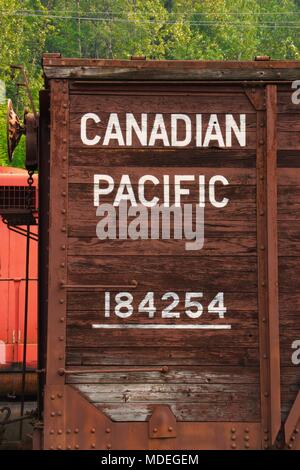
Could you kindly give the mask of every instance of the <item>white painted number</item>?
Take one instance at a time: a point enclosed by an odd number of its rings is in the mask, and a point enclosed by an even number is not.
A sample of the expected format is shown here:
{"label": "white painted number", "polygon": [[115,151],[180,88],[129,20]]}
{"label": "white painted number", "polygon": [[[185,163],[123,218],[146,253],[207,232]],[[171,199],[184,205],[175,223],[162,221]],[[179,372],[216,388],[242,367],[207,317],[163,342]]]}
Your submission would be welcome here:
{"label": "white painted number", "polygon": [[176,308],[179,303],[179,295],[173,292],[167,292],[160,298],[163,300],[168,300],[169,298],[173,298],[173,300],[166,308],[162,310],[162,318],[179,318],[181,313],[172,311],[175,307]]}
{"label": "white painted number", "polygon": [[[131,294],[127,292],[119,292],[115,297],[116,305],[115,309],[115,313],[118,317],[123,318],[127,318],[131,316],[133,312],[133,308],[132,304],[133,298],[132,294]],[[121,311],[121,309],[126,309],[126,311]],[[123,301],[122,298],[126,298]]]}
{"label": "white painted number", "polygon": [[[111,308],[117,317],[124,319],[128,318],[134,313],[133,302],[133,295],[128,292],[120,292],[111,298],[111,292],[105,292],[104,297],[104,314],[105,318],[109,318],[111,315]],[[203,297],[203,292],[186,292],[184,296],[184,312],[189,318],[194,319],[201,317],[204,311],[204,307],[200,301]],[[161,310],[161,318],[180,318],[181,312],[175,310],[180,301],[180,296],[174,292],[166,292],[159,297],[163,301],[168,301],[168,305]],[[147,292],[138,305],[137,310],[138,313],[146,314],[150,318],[154,318],[157,311],[155,304],[155,296],[153,291]],[[217,314],[220,319],[223,319],[227,309],[224,305],[224,292],[219,292],[208,305],[207,309],[208,313]]]}
{"label": "white painted number", "polygon": [[152,292],[148,292],[142,300],[139,305],[138,309],[139,313],[148,313],[149,318],[153,318],[156,311],[156,309],[154,306],[154,293]]}
{"label": "white painted number", "polygon": [[219,314],[219,318],[224,318],[224,313],[226,313],[227,309],[224,305],[224,293],[220,291],[210,303],[208,306],[208,313],[217,313]]}
{"label": "white painted number", "polygon": [[[198,297],[202,298],[203,297],[203,293],[197,292],[187,292],[185,298],[185,312],[189,318],[197,318],[201,316],[203,312],[203,307],[201,303],[195,300],[192,300],[193,298]],[[189,308],[196,308],[196,311],[193,311]]]}

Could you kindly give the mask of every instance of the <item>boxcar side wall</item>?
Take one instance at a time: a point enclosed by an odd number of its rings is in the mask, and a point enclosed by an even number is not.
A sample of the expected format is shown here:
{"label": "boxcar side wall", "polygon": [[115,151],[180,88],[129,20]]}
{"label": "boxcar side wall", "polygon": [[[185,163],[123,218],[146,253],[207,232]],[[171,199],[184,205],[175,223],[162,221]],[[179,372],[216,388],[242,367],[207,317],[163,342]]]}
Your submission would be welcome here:
{"label": "boxcar side wall", "polygon": [[[269,448],[275,445],[283,423],[287,420],[300,387],[297,363],[298,319],[298,202],[299,106],[292,103],[290,83],[230,83],[135,81],[86,81],[84,76],[56,78],[49,72],[51,65],[47,59],[51,111],[50,148],[49,247],[47,357],[43,448],[188,449],[232,449]],[[174,212],[156,217],[154,208],[158,203]],[[288,442],[297,449],[297,439]]]}

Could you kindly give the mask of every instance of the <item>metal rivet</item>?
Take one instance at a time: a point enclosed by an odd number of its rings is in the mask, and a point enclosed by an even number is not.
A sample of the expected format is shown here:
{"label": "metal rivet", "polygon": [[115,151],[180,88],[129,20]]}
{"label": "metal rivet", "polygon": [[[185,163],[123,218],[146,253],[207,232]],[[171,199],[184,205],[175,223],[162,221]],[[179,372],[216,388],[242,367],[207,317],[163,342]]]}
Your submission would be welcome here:
{"label": "metal rivet", "polygon": [[231,446],[231,448],[235,449],[236,447],[236,443],[232,443]]}
{"label": "metal rivet", "polygon": [[62,227],[61,230],[62,232],[66,232],[66,227]]}
{"label": "metal rivet", "polygon": [[72,448],[71,445],[67,445],[67,449],[70,450]]}
{"label": "metal rivet", "polygon": [[236,436],[234,433],[231,437],[231,441],[232,439],[233,441],[236,440]]}
{"label": "metal rivet", "polygon": [[265,246],[263,245],[261,245],[260,248],[261,250],[265,250]]}
{"label": "metal rivet", "polygon": [[250,446],[248,442],[247,443],[246,442],[244,446],[246,447],[244,448],[249,448]]}
{"label": "metal rivet", "polygon": [[268,397],[269,395],[268,391],[267,393],[266,391],[264,394],[265,397]]}
{"label": "metal rivet", "polygon": [[64,250],[66,249],[66,245],[61,245],[61,249]]}
{"label": "metal rivet", "polygon": [[249,441],[250,437],[249,439],[249,436],[245,436],[244,439],[245,441]]}
{"label": "metal rivet", "polygon": [[62,337],[61,335],[59,338],[59,341],[63,341],[64,339],[63,335]]}
{"label": "metal rivet", "polygon": [[174,429],[170,426],[168,429],[169,432],[172,432],[173,430]]}
{"label": "metal rivet", "polygon": [[64,173],[60,176],[64,179],[66,179],[66,174]]}
{"label": "metal rivet", "polygon": [[50,430],[50,434],[54,435],[52,434],[54,434],[54,430],[52,429]]}
{"label": "metal rivet", "polygon": [[64,358],[63,354],[62,356],[61,354],[59,357],[59,360],[63,360]]}
{"label": "metal rivet", "polygon": [[63,105],[64,108],[67,108],[67,104],[65,102]]}
{"label": "metal rivet", "polygon": [[65,267],[65,263],[63,261],[60,266],[63,268]]}
{"label": "metal rivet", "polygon": [[75,449],[79,449],[79,445],[77,443],[75,446]]}
{"label": "metal rivet", "polygon": [[295,436],[292,436],[290,440],[293,441],[295,441]]}
{"label": "metal rivet", "polygon": [[266,429],[265,427],[264,432],[264,433],[268,433],[269,432],[267,427]]}
{"label": "metal rivet", "polygon": [[266,322],[266,318],[264,318],[262,320],[264,324]]}
{"label": "metal rivet", "polygon": [[77,428],[75,428],[74,430],[74,434],[75,432],[76,434],[79,433],[79,429]]}
{"label": "metal rivet", "polygon": [[110,428],[106,428],[106,433],[110,433],[111,431],[111,429]]}
{"label": "metal rivet", "polygon": [[264,211],[261,211],[260,214],[260,216],[264,216]]}
{"label": "metal rivet", "polygon": [[54,446],[50,446],[50,450],[54,450]]}
{"label": "metal rivet", "polygon": [[269,437],[268,439],[268,436],[265,436],[264,439],[264,441],[268,441]]}
{"label": "metal rivet", "polygon": [[111,448],[111,444],[107,444],[106,448],[107,446],[107,449],[109,449]]}
{"label": "metal rivet", "polygon": [[58,416],[62,416],[62,412],[60,411],[58,411],[57,414]]}
{"label": "metal rivet", "polygon": [[288,447],[290,449],[293,447],[292,444],[289,444]]}
{"label": "metal rivet", "polygon": [[293,431],[297,434],[299,433],[299,429],[297,428]]}
{"label": "metal rivet", "polygon": [[67,120],[63,120],[62,124],[63,122],[63,125],[66,125],[67,122],[65,121]]}
{"label": "metal rivet", "polygon": [[65,317],[61,317],[60,320],[61,323],[64,323],[65,319]]}
{"label": "metal rivet", "polygon": [[156,429],[155,427],[153,430],[153,433],[157,433],[158,431],[157,427]]}
{"label": "metal rivet", "polygon": [[63,394],[61,393],[59,393],[57,394],[58,398],[62,398],[63,396]]}
{"label": "metal rivet", "polygon": [[91,431],[91,433],[95,433],[95,428],[92,428]]}
{"label": "metal rivet", "polygon": [[261,122],[260,125],[260,127],[264,127],[264,122]]}
{"label": "metal rivet", "polygon": [[67,429],[66,432],[67,434],[71,434],[71,429]]}
{"label": "metal rivet", "polygon": [[64,299],[60,299],[59,301],[62,305],[64,303]]}
{"label": "metal rivet", "polygon": [[66,143],[67,141],[67,139],[65,137],[62,141],[64,142],[62,143]]}
{"label": "metal rivet", "polygon": [[234,433],[236,432],[236,428],[231,428],[231,432]]}
{"label": "metal rivet", "polygon": [[263,357],[265,359],[267,359],[267,354],[264,354]]}
{"label": "metal rivet", "polygon": [[245,433],[249,433],[250,432],[249,428],[245,428],[244,432],[245,430]]}
{"label": "metal rivet", "polygon": [[268,444],[264,444],[264,449],[268,449]]}
{"label": "metal rivet", "polygon": [[61,193],[64,198],[66,196],[66,192],[64,191]]}
{"label": "metal rivet", "polygon": [[261,286],[265,287],[264,286],[266,285],[264,281],[261,283]]}
{"label": "metal rivet", "polygon": [[57,432],[57,434],[61,435],[62,434],[62,430],[60,428]]}
{"label": "metal rivet", "polygon": [[259,142],[261,146],[262,145],[264,144],[264,140],[260,140]]}
{"label": "metal rivet", "polygon": [[95,443],[92,443],[91,446],[91,448],[95,448]]}
{"label": "metal rivet", "polygon": [[51,400],[53,400],[55,399],[55,395],[51,395],[50,399],[51,397]]}
{"label": "metal rivet", "polygon": [[62,209],[61,212],[63,214],[67,213],[66,212],[66,209]]}
{"label": "metal rivet", "polygon": [[260,175],[260,180],[263,180],[264,178],[264,176],[262,175]]}
{"label": "metal rivet", "polygon": [[55,416],[55,412],[51,412],[50,416],[51,415],[53,418]]}

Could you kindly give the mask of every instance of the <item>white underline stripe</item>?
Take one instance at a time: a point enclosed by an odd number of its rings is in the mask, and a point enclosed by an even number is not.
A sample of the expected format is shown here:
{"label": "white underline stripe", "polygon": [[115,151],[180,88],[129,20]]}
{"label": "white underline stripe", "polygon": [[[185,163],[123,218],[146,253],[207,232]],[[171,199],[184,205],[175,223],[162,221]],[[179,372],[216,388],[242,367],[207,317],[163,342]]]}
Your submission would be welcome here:
{"label": "white underline stripe", "polygon": [[138,325],[134,324],[119,325],[113,324],[92,324],[92,328],[101,329],[159,329],[213,329],[217,330],[226,329],[231,329],[231,324],[210,325],[206,324],[198,325],[177,325],[155,324],[142,324]]}

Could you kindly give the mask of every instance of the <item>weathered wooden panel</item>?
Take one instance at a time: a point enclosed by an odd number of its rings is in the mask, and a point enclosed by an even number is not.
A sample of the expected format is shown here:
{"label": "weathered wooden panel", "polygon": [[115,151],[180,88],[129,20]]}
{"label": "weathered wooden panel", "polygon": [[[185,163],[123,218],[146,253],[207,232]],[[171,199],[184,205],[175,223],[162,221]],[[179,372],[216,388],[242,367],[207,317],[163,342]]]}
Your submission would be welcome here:
{"label": "weathered wooden panel", "polygon": [[[280,418],[285,419],[299,390],[300,336],[300,297],[299,293],[300,265],[300,134],[299,107],[292,102],[290,84],[283,85],[256,83],[174,83],[180,79],[200,80],[207,76],[216,80],[240,77],[280,80],[295,75],[295,70],[281,63],[251,63],[251,70],[235,63],[221,68],[214,62],[209,69],[194,63],[182,64],[182,68],[168,62],[155,74],[156,65],[123,63],[124,70],[120,70],[105,61],[84,63],[70,60],[52,69],[58,77],[74,75],[72,81],[56,82],[61,102],[53,101],[55,106],[66,110],[61,124],[69,128],[61,143],[69,147],[62,160],[56,155],[54,161],[62,183],[54,184],[51,198],[59,202],[56,213],[50,212],[50,234],[61,233],[61,240],[55,251],[57,270],[48,273],[55,292],[48,315],[51,335],[49,344],[60,343],[60,354],[53,348],[55,363],[50,372],[56,380],[50,387],[64,381],[72,385],[109,418],[117,422],[141,422],[149,419],[158,404],[169,405],[177,420],[206,423],[208,432],[213,423],[238,422],[260,423],[260,432],[256,437],[266,449],[274,443],[280,426]],[[198,250],[186,250],[186,239],[175,239],[176,222],[170,231],[171,239],[113,239],[99,240],[96,228],[99,221],[94,203],[96,174],[109,176],[114,183],[101,198],[100,203],[113,203],[117,194],[138,200],[141,194],[148,200],[158,196],[162,202],[168,196],[172,204],[180,192],[180,202],[196,205],[205,196],[204,247]],[[212,203],[210,179],[218,174],[226,177],[228,184],[216,184],[216,200],[229,199],[223,208]],[[168,366],[167,373],[144,371],[145,366],[157,367]],[[175,175],[194,176],[194,180],[174,184]],[[158,179],[158,183],[149,182],[143,186],[139,179],[146,174]],[[172,85],[158,81],[169,74],[174,72]],[[120,189],[119,184],[123,175],[130,177],[130,184]],[[68,420],[67,416],[57,421],[64,434]],[[95,113],[87,119],[86,128],[80,126],[85,113]],[[111,77],[114,69],[115,82],[100,83],[104,77]],[[143,83],[129,83],[135,74],[144,79]],[[205,177],[205,187],[198,188],[198,175]],[[58,336],[53,333],[58,324],[66,331]],[[280,352],[278,337],[278,309],[280,316]],[[48,61],[46,72],[51,77],[51,65]],[[279,353],[281,364],[281,380],[279,380]],[[97,81],[84,82],[86,76]],[[276,304],[279,286],[279,310]],[[196,220],[194,213],[191,219],[195,227]],[[151,226],[147,227],[147,235],[151,235]],[[190,132],[186,144],[181,143]],[[214,300],[220,292],[222,300]],[[278,399],[281,385],[281,405]],[[47,357],[51,368],[52,356]]]}

